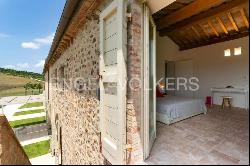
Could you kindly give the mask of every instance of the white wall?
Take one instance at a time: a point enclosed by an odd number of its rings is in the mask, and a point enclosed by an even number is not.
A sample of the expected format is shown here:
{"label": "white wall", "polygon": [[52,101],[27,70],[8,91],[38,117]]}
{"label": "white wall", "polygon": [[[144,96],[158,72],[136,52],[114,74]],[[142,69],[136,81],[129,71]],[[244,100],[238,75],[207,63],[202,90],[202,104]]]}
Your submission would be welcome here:
{"label": "white wall", "polygon": [[[184,51],[179,51],[177,45],[171,40],[167,37],[162,38],[158,36],[157,39],[157,79],[164,77],[165,73],[165,60],[172,60],[176,61],[178,60],[193,59],[194,67],[194,76],[198,77],[200,81],[200,89],[195,95],[195,96],[203,99],[210,94],[210,89],[213,87],[225,87],[229,85],[236,87],[243,87],[249,89],[249,49],[248,45],[249,41],[249,37],[245,37],[240,39],[216,44],[193,49]],[[239,56],[224,57],[224,50],[229,48],[233,51],[234,48],[241,46],[243,54]]]}

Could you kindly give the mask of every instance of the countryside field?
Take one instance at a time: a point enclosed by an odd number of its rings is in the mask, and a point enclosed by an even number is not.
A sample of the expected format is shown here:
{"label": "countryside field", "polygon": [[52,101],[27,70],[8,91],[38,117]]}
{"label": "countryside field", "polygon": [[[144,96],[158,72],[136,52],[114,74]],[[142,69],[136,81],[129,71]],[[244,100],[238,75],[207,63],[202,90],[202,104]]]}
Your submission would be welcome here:
{"label": "countryside field", "polygon": [[[30,82],[31,83],[39,83],[39,82],[33,79],[21,77],[9,75],[1,73],[0,74],[0,97],[11,96],[21,96],[25,95],[25,90],[24,85]],[[34,90],[33,94],[39,94],[38,90]],[[31,90],[29,90],[27,94],[27,95],[32,94]]]}

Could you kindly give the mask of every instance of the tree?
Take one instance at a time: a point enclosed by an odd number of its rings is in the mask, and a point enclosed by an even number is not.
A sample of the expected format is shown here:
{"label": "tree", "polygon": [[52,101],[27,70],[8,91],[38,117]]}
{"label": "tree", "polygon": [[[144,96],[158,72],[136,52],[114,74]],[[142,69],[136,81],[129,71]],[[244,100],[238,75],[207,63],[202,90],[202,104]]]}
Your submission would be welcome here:
{"label": "tree", "polygon": [[36,88],[36,84],[30,84],[30,88],[32,91],[32,95],[34,95],[34,91]]}
{"label": "tree", "polygon": [[39,84],[36,84],[36,87],[39,91],[39,95],[41,91],[41,90],[43,87],[41,83],[37,83]]}
{"label": "tree", "polygon": [[27,95],[27,91],[29,88],[27,84],[24,85],[25,91],[25,97]]}

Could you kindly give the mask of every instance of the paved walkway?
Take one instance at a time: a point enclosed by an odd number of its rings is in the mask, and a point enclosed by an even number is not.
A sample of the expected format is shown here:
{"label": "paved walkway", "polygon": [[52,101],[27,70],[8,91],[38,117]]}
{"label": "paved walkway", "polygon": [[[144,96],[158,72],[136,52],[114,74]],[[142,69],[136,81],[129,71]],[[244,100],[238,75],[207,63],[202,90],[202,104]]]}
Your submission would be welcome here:
{"label": "paved walkway", "polygon": [[[3,112],[4,114],[8,120],[8,121],[12,121],[26,119],[40,117],[46,116],[46,113],[44,112],[35,114],[23,115],[19,116],[15,116],[13,115],[17,112],[23,111],[18,109],[18,108],[23,105],[21,104],[16,104],[12,105],[8,105],[3,108]],[[44,108],[42,107],[34,107],[29,109],[30,110],[34,110],[38,108]]]}
{"label": "paved walkway", "polygon": [[50,139],[50,136],[44,136],[46,137],[42,137],[38,138],[25,141],[22,141],[21,144],[22,146],[26,146],[27,145],[36,143],[48,140]]}
{"label": "paved walkway", "polygon": [[18,112],[18,108],[22,106],[22,104],[14,104],[12,105],[8,105],[3,108],[3,112],[6,117],[8,120],[9,121],[10,121],[15,113]]}
{"label": "paved walkway", "polygon": [[55,156],[54,158],[51,154],[48,154],[41,156],[30,160],[31,164],[34,165],[56,165],[55,162]]}
{"label": "paved walkway", "polygon": [[6,97],[0,98],[0,105],[6,105],[19,104],[23,104],[35,102],[42,102],[46,99],[45,98],[43,94],[39,95],[35,95],[27,96],[16,96]]}

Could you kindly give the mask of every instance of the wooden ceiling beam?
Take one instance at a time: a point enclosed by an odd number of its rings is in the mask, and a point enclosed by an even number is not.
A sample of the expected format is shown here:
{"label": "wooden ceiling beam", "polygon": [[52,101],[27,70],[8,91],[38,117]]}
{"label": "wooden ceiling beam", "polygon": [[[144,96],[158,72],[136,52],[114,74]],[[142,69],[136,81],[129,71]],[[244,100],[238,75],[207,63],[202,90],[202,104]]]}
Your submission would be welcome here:
{"label": "wooden ceiling beam", "polygon": [[[189,27],[188,26],[187,31],[191,33],[186,34],[191,38],[192,38],[195,43],[197,43],[201,42],[199,38],[193,30],[192,27]],[[194,35],[191,35],[192,34]]]}
{"label": "wooden ceiling beam", "polygon": [[227,15],[229,19],[235,30],[236,31],[238,32],[239,31],[238,26],[237,26],[233,17],[230,11],[229,13],[228,11]]}
{"label": "wooden ceiling beam", "polygon": [[195,48],[204,46],[209,45],[215,44],[218,43],[227,41],[236,39],[244,37],[249,36],[249,31],[245,31],[241,33],[236,33],[232,35],[224,37],[225,38],[215,38],[211,40],[209,40],[200,44],[194,45],[189,46],[184,48],[184,47],[179,49],[181,50],[181,51]]}
{"label": "wooden ceiling beam", "polygon": [[174,35],[171,35],[169,36],[171,40],[172,39],[178,46],[183,47],[185,46],[182,41],[181,41]]}
{"label": "wooden ceiling beam", "polygon": [[205,34],[208,39],[210,38],[210,36],[204,27],[204,25],[202,24],[198,24],[202,30]]}
{"label": "wooden ceiling beam", "polygon": [[194,32],[198,38],[202,38],[202,37],[195,27],[193,26],[191,26],[191,28]]}
{"label": "wooden ceiling beam", "polygon": [[242,16],[245,24],[248,29],[249,27],[249,21],[246,15],[244,8],[240,9],[241,16]]}
{"label": "wooden ceiling beam", "polygon": [[212,24],[211,21],[208,21],[208,24],[209,26],[217,37],[219,37],[220,36],[216,29],[215,28]]}
{"label": "wooden ceiling beam", "polygon": [[160,20],[159,21],[159,29],[162,29],[167,27],[171,25],[181,21],[185,19],[200,13],[203,11],[205,11],[213,7],[222,3],[222,0],[197,0],[193,2],[177,11],[167,16],[166,16]]}
{"label": "wooden ceiling beam", "polygon": [[228,11],[238,8],[245,8],[247,5],[248,7],[249,1],[247,0],[233,0],[229,2],[213,8],[205,12],[194,16],[190,18],[168,27],[160,30],[160,36],[166,36],[173,31],[180,28],[185,26],[189,26],[192,24],[199,24],[199,23],[207,21],[207,20],[215,17],[219,17],[226,12],[230,12]]}
{"label": "wooden ceiling beam", "polygon": [[220,17],[217,16],[216,19],[219,23],[225,34],[228,35],[229,33],[227,29],[224,24],[220,18]]}

